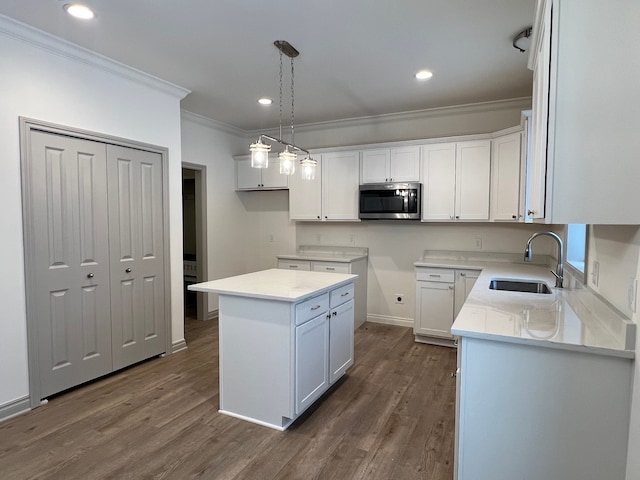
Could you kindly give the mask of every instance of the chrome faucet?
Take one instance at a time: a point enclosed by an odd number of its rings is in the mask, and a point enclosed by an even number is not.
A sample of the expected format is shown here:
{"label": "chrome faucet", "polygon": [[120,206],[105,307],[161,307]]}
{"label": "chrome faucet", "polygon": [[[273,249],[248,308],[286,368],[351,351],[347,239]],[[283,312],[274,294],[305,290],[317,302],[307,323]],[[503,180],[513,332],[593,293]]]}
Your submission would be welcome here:
{"label": "chrome faucet", "polygon": [[524,257],[524,262],[531,262],[533,254],[531,244],[534,239],[539,236],[546,235],[555,239],[558,245],[558,262],[556,268],[556,272],[552,271],[556,278],[555,288],[563,288],[563,243],[561,238],[556,233],[548,231],[535,232],[528,240],[526,245]]}

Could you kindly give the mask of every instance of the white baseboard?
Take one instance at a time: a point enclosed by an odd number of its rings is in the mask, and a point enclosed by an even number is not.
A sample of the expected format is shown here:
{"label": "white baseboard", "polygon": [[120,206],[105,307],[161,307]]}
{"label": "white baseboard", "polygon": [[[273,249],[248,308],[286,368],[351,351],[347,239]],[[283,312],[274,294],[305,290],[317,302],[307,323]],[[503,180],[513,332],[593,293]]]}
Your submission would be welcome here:
{"label": "white baseboard", "polygon": [[397,317],[381,315],[373,314],[367,314],[367,321],[369,322],[383,324],[399,326],[413,328],[414,324],[414,318]]}
{"label": "white baseboard", "polygon": [[172,354],[187,349],[187,346],[186,341],[184,338],[180,340],[172,343],[172,347],[171,352]]}
{"label": "white baseboard", "polygon": [[16,416],[27,412],[31,410],[30,399],[27,395],[26,397],[19,398],[1,406],[0,407],[0,422],[4,421]]}
{"label": "white baseboard", "polygon": [[217,308],[216,310],[215,310],[208,312],[207,319],[208,320],[212,320],[218,318],[219,314],[219,312]]}

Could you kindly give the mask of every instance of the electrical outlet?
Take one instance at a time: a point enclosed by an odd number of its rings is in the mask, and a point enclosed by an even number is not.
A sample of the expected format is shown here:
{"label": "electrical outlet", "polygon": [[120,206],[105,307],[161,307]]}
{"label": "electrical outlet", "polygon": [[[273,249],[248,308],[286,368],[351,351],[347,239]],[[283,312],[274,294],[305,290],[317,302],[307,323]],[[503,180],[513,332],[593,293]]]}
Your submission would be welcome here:
{"label": "electrical outlet", "polygon": [[482,249],[482,238],[474,238],[474,248],[477,249]]}
{"label": "electrical outlet", "polygon": [[597,261],[593,261],[591,275],[591,280],[593,285],[597,287],[598,286],[599,278],[599,262]]}
{"label": "electrical outlet", "polygon": [[631,312],[634,313],[636,312],[637,302],[637,286],[638,282],[636,278],[631,278],[629,283],[628,292],[628,305]]}
{"label": "electrical outlet", "polygon": [[404,304],[404,294],[395,294],[395,303],[398,304]]}

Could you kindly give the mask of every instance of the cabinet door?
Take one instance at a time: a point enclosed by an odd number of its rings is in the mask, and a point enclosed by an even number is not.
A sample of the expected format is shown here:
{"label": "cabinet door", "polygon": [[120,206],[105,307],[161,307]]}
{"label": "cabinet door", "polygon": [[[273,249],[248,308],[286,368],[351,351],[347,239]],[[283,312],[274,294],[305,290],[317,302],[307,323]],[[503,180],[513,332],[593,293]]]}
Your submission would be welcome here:
{"label": "cabinet door", "polygon": [[396,182],[416,182],[420,180],[420,164],[419,160],[420,146],[407,146],[405,147],[399,147],[391,148],[390,152],[389,173],[389,181]]}
{"label": "cabinet door", "polygon": [[329,361],[330,371],[330,383],[333,383],[342,376],[353,363],[354,351],[354,301],[350,300],[336,308],[332,309],[330,323]]}
{"label": "cabinet door", "polygon": [[535,58],[533,81],[531,144],[531,154],[528,159],[527,174],[527,215],[529,219],[545,219],[546,172],[547,156],[548,124],[551,47],[551,1],[546,1],[544,7],[543,16],[537,41],[533,46]]}
{"label": "cabinet door", "polygon": [[495,221],[519,221],[520,181],[521,132],[511,134],[492,139],[491,164],[491,219]]}
{"label": "cabinet door", "polygon": [[457,316],[465,302],[479,275],[479,271],[469,271],[466,270],[462,271],[456,271],[456,277],[454,293],[455,302],[454,311],[454,320]]}
{"label": "cabinet door", "polygon": [[295,404],[296,415],[300,413],[315,401],[326,389],[329,385],[329,324],[328,313],[324,312],[323,314],[297,327],[295,331]]}
{"label": "cabinet door", "polygon": [[489,220],[490,163],[491,140],[480,141],[461,142],[456,145],[456,183],[455,218],[461,220]]}
{"label": "cabinet door", "polygon": [[371,150],[365,150],[362,152],[361,169],[361,184],[372,183],[390,182],[389,175],[389,167],[390,153],[389,149],[375,149]]}
{"label": "cabinet door", "polygon": [[414,333],[445,338],[452,338],[450,331],[454,316],[454,284],[435,282],[416,282],[417,287],[416,298],[417,313],[414,328]]}
{"label": "cabinet door", "polygon": [[252,168],[250,162],[250,158],[235,161],[236,171],[236,190],[252,190],[259,189],[262,183],[262,169]]}
{"label": "cabinet door", "polygon": [[[280,174],[280,166],[278,161],[269,162],[269,167],[266,169],[262,169],[262,187],[272,189],[284,189],[288,188],[290,175],[286,175]],[[299,174],[299,170],[296,168],[295,174]],[[253,170],[259,170],[258,168]]]}
{"label": "cabinet door", "polygon": [[316,169],[315,180],[303,180],[298,172],[291,176],[289,180],[289,211],[291,220],[321,220],[321,213],[322,205],[321,201],[322,187],[322,159],[318,156],[314,156],[318,163]]}
{"label": "cabinet door", "polygon": [[422,159],[421,180],[423,188],[422,220],[452,220],[454,213],[455,189],[455,160],[456,150],[454,142],[441,144],[426,145],[422,147]]}
{"label": "cabinet door", "polygon": [[322,220],[348,220],[357,221],[359,217],[359,207],[358,203],[359,189],[359,151],[350,151],[326,154],[322,156]]}

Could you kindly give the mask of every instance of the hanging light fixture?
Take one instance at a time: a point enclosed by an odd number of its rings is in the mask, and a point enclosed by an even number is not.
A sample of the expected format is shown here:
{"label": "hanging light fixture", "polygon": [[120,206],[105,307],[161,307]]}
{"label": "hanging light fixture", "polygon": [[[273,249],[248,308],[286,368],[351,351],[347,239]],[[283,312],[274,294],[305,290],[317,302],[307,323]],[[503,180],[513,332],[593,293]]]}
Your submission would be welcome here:
{"label": "hanging light fixture", "polygon": [[[283,151],[279,153],[280,170],[280,174],[291,175],[295,173],[297,156],[296,151],[304,152],[306,155],[300,163],[302,167],[301,171],[303,179],[314,179],[317,162],[311,158],[310,153],[305,149],[295,145],[294,126],[294,58],[298,56],[299,52],[290,44],[286,41],[278,40],[273,43],[280,52],[280,106],[279,129],[279,138],[275,138],[271,136],[264,134],[259,135],[257,142],[250,145],[251,157],[251,166],[254,168],[268,168],[268,156],[271,146],[262,142],[263,139],[283,145],[285,147]],[[287,142],[282,139],[283,87],[283,54],[288,56],[291,60],[291,118],[290,132],[291,141]]]}

